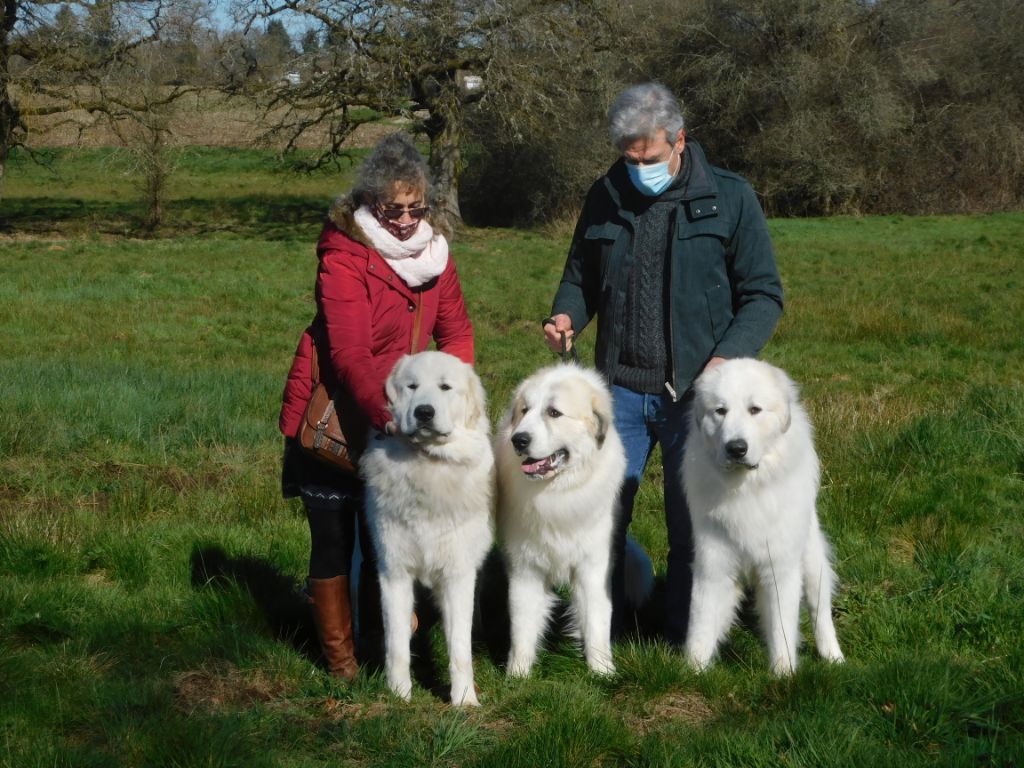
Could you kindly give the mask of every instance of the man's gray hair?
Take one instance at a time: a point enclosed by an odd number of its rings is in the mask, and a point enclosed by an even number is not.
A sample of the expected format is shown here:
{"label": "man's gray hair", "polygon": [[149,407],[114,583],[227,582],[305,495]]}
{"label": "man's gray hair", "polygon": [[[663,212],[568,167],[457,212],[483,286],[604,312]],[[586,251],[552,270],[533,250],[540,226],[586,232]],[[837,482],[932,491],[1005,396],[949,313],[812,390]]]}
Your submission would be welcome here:
{"label": "man's gray hair", "polygon": [[621,150],[627,144],[638,139],[654,137],[664,128],[668,142],[674,142],[676,136],[684,127],[684,119],[677,99],[667,88],[659,83],[651,82],[628,87],[620,93],[613,102],[608,113],[608,123],[610,136],[614,145]]}
{"label": "man's gray hair", "polygon": [[422,191],[424,201],[428,200],[431,192],[428,166],[410,138],[402,133],[397,132],[388,135],[379,141],[370,155],[363,163],[358,171],[357,180],[352,190],[353,197],[360,203],[368,203],[392,198],[396,186]]}

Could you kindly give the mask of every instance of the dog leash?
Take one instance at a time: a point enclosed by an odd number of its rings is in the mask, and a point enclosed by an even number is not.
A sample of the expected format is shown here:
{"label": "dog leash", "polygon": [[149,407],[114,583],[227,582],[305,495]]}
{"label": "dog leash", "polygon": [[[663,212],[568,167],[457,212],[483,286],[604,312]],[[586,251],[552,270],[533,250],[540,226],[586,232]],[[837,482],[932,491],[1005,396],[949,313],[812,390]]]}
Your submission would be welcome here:
{"label": "dog leash", "polygon": [[580,359],[575,342],[570,348],[568,345],[566,332],[560,332],[561,344],[561,352],[558,354],[562,362],[579,363]]}

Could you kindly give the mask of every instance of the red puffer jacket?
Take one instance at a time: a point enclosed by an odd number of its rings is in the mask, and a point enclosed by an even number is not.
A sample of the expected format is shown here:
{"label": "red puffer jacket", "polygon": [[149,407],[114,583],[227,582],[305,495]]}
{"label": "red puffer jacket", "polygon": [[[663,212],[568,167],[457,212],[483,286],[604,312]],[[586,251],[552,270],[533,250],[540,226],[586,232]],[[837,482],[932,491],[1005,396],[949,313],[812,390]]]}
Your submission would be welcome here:
{"label": "red puffer jacket", "polygon": [[333,205],[317,246],[319,265],[316,286],[317,315],[301,337],[285,386],[279,424],[282,434],[295,438],[312,391],[311,354],[312,334],[328,339],[329,361],[320,349],[321,376],[327,384],[338,383],[349,392],[372,426],[382,431],[390,418],[383,384],[398,359],[412,350],[411,338],[418,304],[420,308],[420,329],[415,351],[424,350],[433,337],[439,349],[473,365],[474,357],[473,332],[452,258],[439,278],[413,290],[404,283],[378,252],[369,246],[367,238],[352,218],[353,202],[344,197]]}

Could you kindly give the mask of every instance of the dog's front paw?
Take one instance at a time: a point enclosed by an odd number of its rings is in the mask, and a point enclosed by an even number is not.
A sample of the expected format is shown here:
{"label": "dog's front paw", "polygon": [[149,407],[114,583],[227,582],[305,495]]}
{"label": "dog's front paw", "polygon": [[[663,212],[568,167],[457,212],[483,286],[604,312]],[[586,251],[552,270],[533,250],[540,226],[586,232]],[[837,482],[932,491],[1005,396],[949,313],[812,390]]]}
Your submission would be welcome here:
{"label": "dog's front paw", "polygon": [[697,672],[705,672],[711,665],[712,659],[712,655],[693,650],[687,649],[686,654],[687,663]]}
{"label": "dog's front paw", "polygon": [[473,684],[456,689],[454,686],[451,691],[451,702],[453,706],[464,706],[476,707],[481,706],[477,695],[476,686]]}
{"label": "dog's front paw", "polygon": [[846,659],[838,646],[834,646],[836,647],[824,649],[821,653],[822,657],[829,662],[834,663],[843,663]]}
{"label": "dog's front paw", "polygon": [[411,678],[398,676],[393,678],[389,675],[388,685],[391,691],[397,696],[407,702],[411,700],[412,688]]}
{"label": "dog's front paw", "polygon": [[507,676],[511,678],[525,678],[529,676],[532,666],[532,661],[527,659],[514,657],[509,659],[506,670]]}
{"label": "dog's front paw", "polygon": [[774,675],[778,677],[787,677],[791,675],[795,672],[796,666],[795,661],[788,656],[783,656],[773,660],[771,666],[771,670]]}
{"label": "dog's front paw", "polygon": [[616,670],[610,653],[604,652],[596,652],[589,655],[587,662],[590,670],[595,674],[602,676],[611,676],[615,674]]}

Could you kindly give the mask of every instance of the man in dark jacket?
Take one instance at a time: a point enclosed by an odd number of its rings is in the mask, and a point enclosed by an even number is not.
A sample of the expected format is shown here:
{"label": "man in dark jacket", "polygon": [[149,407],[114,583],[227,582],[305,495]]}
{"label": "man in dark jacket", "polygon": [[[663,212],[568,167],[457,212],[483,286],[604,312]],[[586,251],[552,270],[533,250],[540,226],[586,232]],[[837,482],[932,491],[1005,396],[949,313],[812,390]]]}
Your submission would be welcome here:
{"label": "man in dark jacket", "polygon": [[623,549],[637,489],[654,444],[661,443],[668,549],[664,638],[674,646],[684,643],[689,615],[692,549],[690,519],[680,480],[692,382],[703,371],[733,357],[755,356],[771,336],[782,310],[783,294],[765,218],[751,187],[743,178],[709,164],[698,144],[686,138],[678,101],[663,85],[650,83],[629,87],[618,96],[608,113],[610,135],[622,157],[591,187],[578,222],[550,317],[544,325],[547,344],[555,351],[562,350],[562,333],[569,339],[597,316],[596,363],[612,387],[616,424],[628,456],[627,475],[620,498],[620,519],[613,545],[613,636],[625,630]]}

